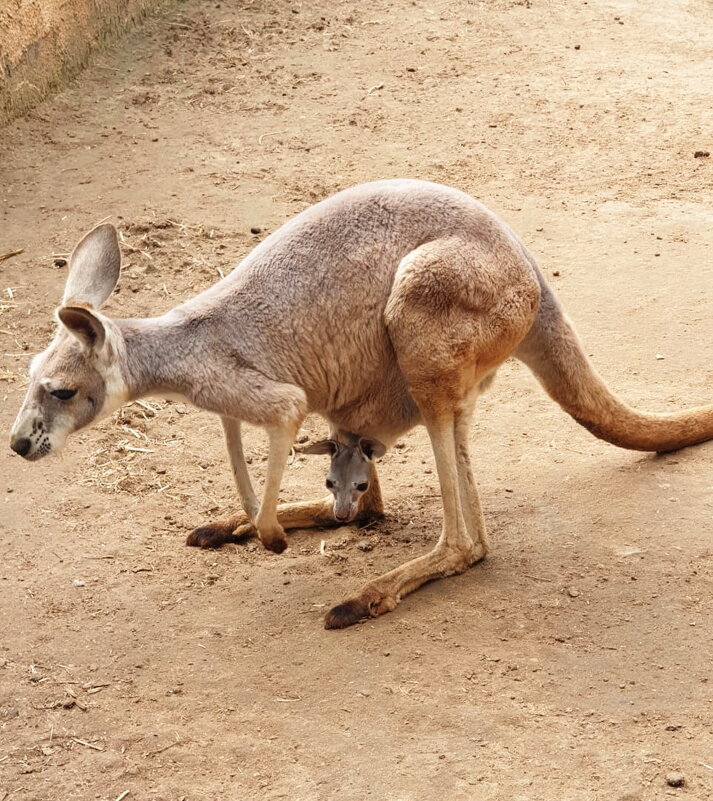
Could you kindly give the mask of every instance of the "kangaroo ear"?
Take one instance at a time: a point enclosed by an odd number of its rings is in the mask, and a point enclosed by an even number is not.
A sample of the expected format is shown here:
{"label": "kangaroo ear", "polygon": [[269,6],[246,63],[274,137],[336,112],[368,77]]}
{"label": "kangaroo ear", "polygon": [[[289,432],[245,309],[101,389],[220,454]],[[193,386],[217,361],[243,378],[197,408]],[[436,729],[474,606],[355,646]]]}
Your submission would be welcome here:
{"label": "kangaroo ear", "polygon": [[70,257],[69,264],[69,273],[62,302],[63,306],[83,305],[98,310],[110,296],[116,285],[120,274],[121,257],[117,232],[113,225],[106,223],[96,227],[84,236],[76,246]]}
{"label": "kangaroo ear", "polygon": [[385,453],[387,449],[385,445],[378,440],[375,439],[361,438],[358,443],[360,449],[366,458],[372,461],[380,459]]}
{"label": "kangaroo ear", "polygon": [[57,312],[59,320],[83,345],[89,349],[100,350],[106,338],[106,332],[103,322],[89,309],[77,306],[62,306]]}
{"label": "kangaroo ear", "polygon": [[306,455],[319,455],[328,454],[333,457],[339,450],[339,443],[334,440],[328,440],[330,439],[316,442],[295,450]]}

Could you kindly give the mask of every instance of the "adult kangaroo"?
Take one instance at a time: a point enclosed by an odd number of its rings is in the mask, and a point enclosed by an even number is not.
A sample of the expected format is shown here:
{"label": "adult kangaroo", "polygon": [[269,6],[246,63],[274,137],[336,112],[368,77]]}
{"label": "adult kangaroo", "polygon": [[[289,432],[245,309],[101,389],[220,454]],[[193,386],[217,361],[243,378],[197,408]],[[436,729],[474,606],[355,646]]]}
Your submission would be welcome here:
{"label": "adult kangaroo", "polygon": [[[489,383],[499,365],[512,355],[527,363],[551,396],[575,419],[598,437],[625,448],[666,452],[713,438],[713,405],[673,414],[648,414],[631,409],[612,394],[590,364],[575,333],[533,259],[514,233],[476,200],[455,189],[415,180],[388,180],[356,186],[308,208],[262,242],[222,281],[156,319],[111,319],[99,312],[119,278],[120,255],[115,228],[104,223],[87,234],[74,249],[53,343],[31,362],[29,390],[12,432],[11,448],[30,461],[59,449],[69,434],[130,401],[150,394],[178,396],[220,416],[244,514],[194,530],[188,544],[212,548],[232,539],[237,528],[254,526],[265,547],[279,553],[286,547],[285,529],[335,523],[331,500],[277,506],[281,478],[296,432],[308,411],[323,415],[335,431],[347,431],[388,445],[415,425],[425,424],[432,443],[443,502],[443,530],[434,549],[367,583],[357,595],[327,612],[325,626],[336,629],[393,610],[402,598],[426,582],[464,571],[487,554],[488,541],[469,456],[469,424],[478,393]],[[243,455],[240,421],[264,426],[270,438],[263,502],[257,503]],[[368,489],[360,499],[362,517],[381,512],[381,495],[373,468]]]}

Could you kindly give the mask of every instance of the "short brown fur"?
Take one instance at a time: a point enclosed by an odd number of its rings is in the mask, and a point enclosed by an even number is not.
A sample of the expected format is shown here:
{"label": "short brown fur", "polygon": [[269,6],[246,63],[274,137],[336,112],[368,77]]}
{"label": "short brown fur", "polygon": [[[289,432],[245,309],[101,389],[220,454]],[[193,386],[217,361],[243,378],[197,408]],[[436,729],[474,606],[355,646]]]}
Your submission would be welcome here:
{"label": "short brown fur", "polygon": [[[68,434],[129,400],[150,394],[178,396],[221,417],[232,467],[244,514],[195,530],[188,543],[209,548],[256,531],[266,548],[280,553],[287,545],[284,529],[333,524],[332,499],[277,507],[282,472],[300,424],[310,410],[324,415],[333,429],[389,444],[418,423],[426,425],[433,447],[443,504],[443,528],[435,548],[367,584],[358,594],[328,612],[324,625],[334,629],[393,610],[403,597],[428,581],[460,573],[486,555],[489,545],[469,455],[469,425],[476,399],[501,363],[512,355],[527,363],[556,402],[597,436],[626,448],[670,450],[713,438],[713,405],[664,416],[637,412],[618,400],[594,371],[574,331],[529,253],[511,230],[474,199],[454,189],[418,181],[383,181],[349,189],[303,212],[265,240],[224,280],[158,319],[110,320],[98,311],[117,283],[120,259],[115,229],[104,224],[81,239],[72,256],[58,336],[32,366],[30,387],[12,432],[12,449],[31,460],[60,448]],[[270,445],[264,494],[259,504],[248,475],[240,431],[242,421],[266,427]],[[362,518],[383,512],[375,470],[358,512]],[[71,382],[76,393],[70,401],[56,401],[57,382]],[[92,409],[89,399],[101,395],[101,409]]]}

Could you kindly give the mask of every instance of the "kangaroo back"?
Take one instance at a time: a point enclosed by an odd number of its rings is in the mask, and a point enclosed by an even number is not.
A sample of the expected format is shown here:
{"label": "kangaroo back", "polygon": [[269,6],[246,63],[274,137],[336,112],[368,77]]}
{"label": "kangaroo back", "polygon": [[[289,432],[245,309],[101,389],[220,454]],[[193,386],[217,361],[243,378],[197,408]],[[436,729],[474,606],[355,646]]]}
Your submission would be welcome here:
{"label": "kangaroo back", "polygon": [[578,422],[599,438],[621,447],[638,450],[665,452],[713,439],[713,405],[695,408],[680,412],[660,414],[637,411],[618,399],[607,387],[590,362],[571,323],[564,313],[553,293],[538,270],[542,290],[540,307],[532,328],[514,354],[531,369],[549,395]]}

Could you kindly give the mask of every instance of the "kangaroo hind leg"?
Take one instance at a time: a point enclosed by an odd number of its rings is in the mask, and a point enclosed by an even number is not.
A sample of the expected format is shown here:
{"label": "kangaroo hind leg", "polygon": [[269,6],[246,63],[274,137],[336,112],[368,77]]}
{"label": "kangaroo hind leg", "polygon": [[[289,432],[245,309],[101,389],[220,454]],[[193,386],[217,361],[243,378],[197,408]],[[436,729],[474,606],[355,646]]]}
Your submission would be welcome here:
{"label": "kangaroo hind leg", "polygon": [[443,505],[443,530],[432,552],[412,560],[367,584],[358,595],[332,609],[325,618],[326,628],[342,628],[364,617],[379,615],[394,609],[402,597],[429,581],[462,572],[486,555],[488,544],[468,452],[467,429],[476,386],[509,356],[529,330],[539,301],[539,285],[528,263],[507,238],[474,242],[457,237],[426,244],[407,256],[399,266],[385,314],[387,329],[400,366],[428,430],[434,451]]}
{"label": "kangaroo hind leg", "polygon": [[437,545],[431,552],[411,560],[365,585],[357,595],[331,609],[325,617],[325,627],[329,629],[344,628],[364,618],[375,617],[395,609],[402,597],[417,589],[426,582],[462,572],[480,558],[478,550],[469,535],[461,509],[453,421],[453,415],[446,411],[431,419],[424,417],[432,441],[442,496],[444,513],[442,533]]}

